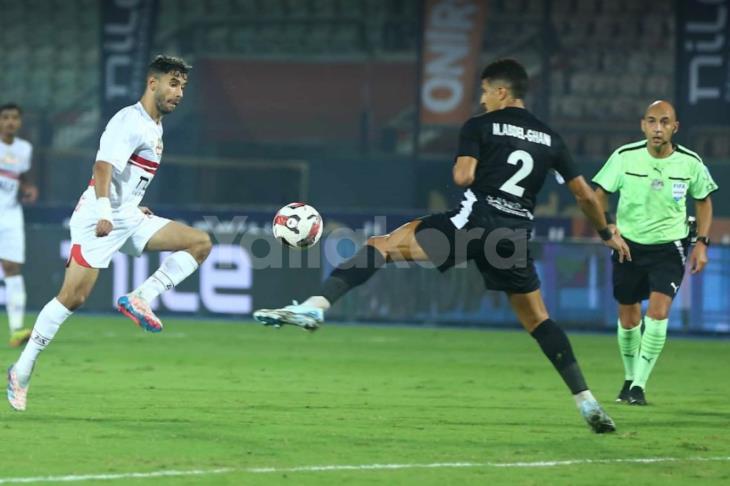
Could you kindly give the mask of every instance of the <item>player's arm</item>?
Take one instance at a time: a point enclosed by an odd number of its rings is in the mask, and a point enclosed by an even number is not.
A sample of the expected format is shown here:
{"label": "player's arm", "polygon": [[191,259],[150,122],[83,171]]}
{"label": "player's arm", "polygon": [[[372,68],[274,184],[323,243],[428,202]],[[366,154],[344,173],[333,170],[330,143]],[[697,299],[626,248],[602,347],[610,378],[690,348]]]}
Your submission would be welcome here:
{"label": "player's arm", "polygon": [[609,228],[612,231],[620,235],[620,233],[610,212],[609,194],[599,185],[595,187],[595,192],[601,206],[602,211],[604,212],[604,216]]}
{"label": "player's arm", "polygon": [[554,167],[566,182],[569,189],[572,193],[583,213],[587,216],[605,244],[618,253],[619,261],[631,260],[630,252],[627,244],[615,230],[608,227],[604,211],[604,206],[594,191],[588,184],[580,173],[565,144],[560,137],[556,137],[556,154]]}
{"label": "player's arm", "polygon": [[469,187],[474,181],[478,161],[476,158],[469,156],[458,156],[454,165],[452,173],[453,173],[453,179],[455,184],[461,187]]}
{"label": "player's arm", "polygon": [[37,187],[35,184],[36,176],[35,178],[36,166],[32,163],[33,153],[32,145],[28,156],[28,168],[20,174],[19,181],[19,187],[20,201],[25,204],[31,204],[36,202],[38,195]]}
{"label": "player's arm", "polygon": [[[598,186],[595,189],[595,193],[604,212],[608,212],[609,204],[608,194],[604,191],[602,187]],[[606,219],[608,223],[608,218],[606,218]]]}
{"label": "player's arm", "polygon": [[606,245],[618,252],[619,257],[619,261],[631,260],[630,252],[628,247],[624,240],[617,234],[609,228],[604,213],[603,207],[595,191],[590,187],[582,176],[577,176],[567,182],[568,187],[573,194],[577,203],[582,211],[590,221]]}
{"label": "player's arm", "polygon": [[37,187],[34,182],[34,179],[30,171],[20,174],[20,189],[21,199],[22,203],[27,204],[31,204],[35,203],[38,197],[38,191]]}
{"label": "player's arm", "polygon": [[704,199],[695,201],[695,211],[697,223],[697,241],[690,256],[690,269],[693,274],[701,272],[708,262],[707,250],[709,242],[708,238],[713,216],[713,211],[711,197],[709,195]]}
{"label": "player's arm", "polygon": [[108,235],[113,228],[112,210],[109,197],[111,180],[114,168],[111,163],[99,160],[95,162],[93,169],[94,183],[96,198],[98,221],[96,228],[96,233],[97,237],[103,237]]}
{"label": "player's arm", "polygon": [[129,112],[122,110],[110,119],[101,137],[95,163],[93,169],[97,202],[97,209],[98,221],[96,231],[98,237],[109,235],[113,227],[112,210],[109,196],[112,177],[115,170],[121,174],[125,169],[130,157],[140,145],[143,134],[135,120],[129,118]]}
{"label": "player's arm", "polygon": [[457,186],[464,187],[470,186],[474,181],[480,153],[480,145],[481,137],[479,125],[477,120],[473,118],[467,121],[461,128],[459,136],[459,142],[456,156],[456,160],[452,170],[452,174],[454,182]]}

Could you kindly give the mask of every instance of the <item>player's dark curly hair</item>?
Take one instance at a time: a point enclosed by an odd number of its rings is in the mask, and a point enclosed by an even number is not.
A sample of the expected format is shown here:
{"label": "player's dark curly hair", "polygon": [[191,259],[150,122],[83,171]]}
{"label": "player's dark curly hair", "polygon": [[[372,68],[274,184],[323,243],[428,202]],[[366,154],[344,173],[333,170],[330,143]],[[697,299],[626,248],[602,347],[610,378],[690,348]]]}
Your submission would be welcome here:
{"label": "player's dark curly hair", "polygon": [[523,99],[527,93],[528,89],[529,81],[527,73],[523,65],[513,59],[501,59],[487,65],[482,72],[481,79],[490,81],[502,81],[508,84],[513,97],[517,99]]}
{"label": "player's dark curly hair", "polygon": [[192,66],[186,63],[182,58],[162,55],[157,55],[148,67],[148,71],[149,75],[158,76],[172,72],[178,72],[186,76],[192,68]]}
{"label": "player's dark curly hair", "polygon": [[7,110],[14,110],[18,111],[18,113],[22,115],[23,111],[19,105],[15,103],[5,103],[7,104],[0,105],[0,113]]}

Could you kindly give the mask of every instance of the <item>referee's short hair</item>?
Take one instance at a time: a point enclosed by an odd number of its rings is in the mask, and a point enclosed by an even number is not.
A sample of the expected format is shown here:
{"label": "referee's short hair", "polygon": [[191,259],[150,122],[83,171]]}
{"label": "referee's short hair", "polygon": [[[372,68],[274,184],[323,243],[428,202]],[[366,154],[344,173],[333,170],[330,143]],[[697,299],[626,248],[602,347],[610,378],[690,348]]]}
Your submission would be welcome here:
{"label": "referee's short hair", "polygon": [[523,99],[527,93],[529,81],[527,73],[523,65],[513,59],[501,59],[487,65],[482,72],[481,79],[489,81],[501,81],[507,83],[514,99]]}

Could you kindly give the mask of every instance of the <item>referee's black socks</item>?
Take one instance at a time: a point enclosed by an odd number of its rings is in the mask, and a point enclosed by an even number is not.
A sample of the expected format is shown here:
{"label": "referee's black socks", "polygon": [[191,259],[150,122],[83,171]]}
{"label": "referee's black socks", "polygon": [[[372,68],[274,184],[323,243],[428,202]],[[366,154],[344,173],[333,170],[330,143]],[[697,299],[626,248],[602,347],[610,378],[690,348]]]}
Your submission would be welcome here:
{"label": "referee's black socks", "polygon": [[551,319],[547,319],[540,324],[532,331],[531,335],[538,343],[544,353],[552,363],[561,376],[573,395],[588,390],[586,383],[579,366],[576,360],[571,346],[567,336],[563,330]]}
{"label": "referee's black socks", "polygon": [[350,259],[342,263],[332,272],[323,285],[321,295],[327,299],[331,305],[332,304],[350,290],[355,287],[360,285],[365,282],[378,270],[387,262],[379,250],[370,245],[365,245]]}

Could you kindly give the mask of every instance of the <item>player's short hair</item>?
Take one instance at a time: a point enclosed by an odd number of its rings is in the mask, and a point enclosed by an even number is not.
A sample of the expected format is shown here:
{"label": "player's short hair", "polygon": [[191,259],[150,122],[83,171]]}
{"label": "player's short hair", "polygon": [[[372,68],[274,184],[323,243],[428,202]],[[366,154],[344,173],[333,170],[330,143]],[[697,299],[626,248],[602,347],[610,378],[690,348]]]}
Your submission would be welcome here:
{"label": "player's short hair", "polygon": [[148,76],[151,75],[156,77],[173,72],[178,72],[183,75],[187,75],[192,68],[192,66],[186,63],[182,58],[162,55],[157,55],[148,67]]}
{"label": "player's short hair", "polygon": [[18,112],[21,116],[23,112],[21,108],[18,104],[14,103],[10,102],[12,103],[6,103],[2,105],[0,105],[0,113],[1,113],[8,110],[14,110],[18,111]]}
{"label": "player's short hair", "polygon": [[491,81],[499,80],[508,84],[513,97],[517,99],[523,99],[527,93],[529,82],[528,76],[525,67],[514,59],[501,59],[487,65],[482,72],[481,79]]}

